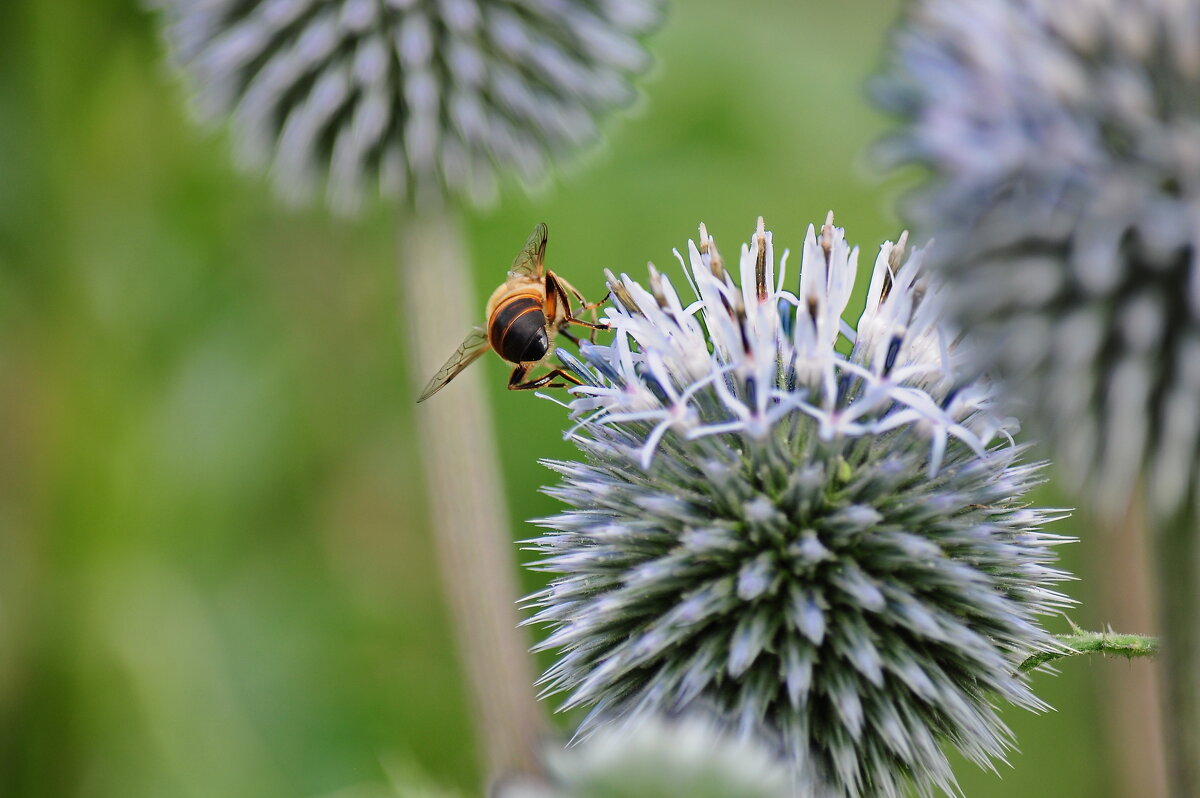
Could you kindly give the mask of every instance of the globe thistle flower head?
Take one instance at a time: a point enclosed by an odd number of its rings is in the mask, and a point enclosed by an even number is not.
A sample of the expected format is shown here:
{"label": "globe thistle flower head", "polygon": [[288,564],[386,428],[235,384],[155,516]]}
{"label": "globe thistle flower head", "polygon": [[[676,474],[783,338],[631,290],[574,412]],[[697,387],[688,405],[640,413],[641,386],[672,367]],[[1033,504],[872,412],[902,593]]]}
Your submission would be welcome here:
{"label": "globe thistle flower head", "polygon": [[167,36],[173,57],[195,84],[197,110],[203,118],[216,121],[231,115],[240,161],[254,168],[269,166],[281,194],[298,199],[309,197],[323,181],[333,208],[351,212],[377,187],[385,196],[409,195],[420,201],[436,200],[446,192],[486,204],[495,196],[497,173],[514,172],[529,185],[543,180],[551,159],[596,140],[599,118],[635,99],[630,80],[650,65],[638,39],[661,20],[661,0],[162,0]]}
{"label": "globe thistle flower head", "polygon": [[981,364],[1003,379],[1004,393],[1029,405],[1026,417],[1055,447],[1064,474],[1112,512],[1121,510],[1144,469],[1150,503],[1163,514],[1172,513],[1200,481],[1200,270],[1197,263],[1200,210],[1200,6],[1181,0],[922,0],[896,35],[892,68],[876,86],[879,102],[902,117],[902,126],[880,149],[893,163],[929,165],[934,175],[904,206],[909,217],[939,240],[931,262],[947,285],[948,315],[990,346],[980,352]]}
{"label": "globe thistle flower head", "polygon": [[997,696],[1032,710],[1043,706],[1015,671],[1031,650],[1055,647],[1036,619],[1068,603],[1053,587],[1067,575],[1051,566],[1057,537],[1041,528],[1055,513],[1029,507],[1024,497],[1039,467],[1020,463],[1008,422],[993,415],[987,385],[961,376],[974,373],[966,346],[940,319],[941,291],[922,270],[923,253],[887,242],[874,262],[866,307],[856,327],[844,321],[860,257],[829,219],[819,232],[809,227],[795,289],[786,289],[786,251],[777,264],[772,234],[761,223],[729,269],[706,230],[680,259],[695,299],[683,299],[669,278],[651,267],[649,284],[610,277],[612,343],[582,347],[583,361],[560,350],[561,358],[584,383],[569,406],[576,424],[568,434],[585,456],[581,462],[549,462],[563,482],[549,491],[570,509],[541,523],[548,531],[529,543],[542,556],[535,566],[555,575],[548,588],[531,598],[535,621],[553,629],[540,648],[561,652],[543,679],[546,694],[565,693],[563,708],[590,707],[582,734],[614,718],[675,711],[699,700],[747,731],[772,732],[795,759],[804,796],[900,796],[909,782],[923,795],[955,783],[940,745],[947,742],[983,766],[1003,756],[1010,741],[992,703]]}
{"label": "globe thistle flower head", "polygon": [[773,745],[753,737],[735,735],[710,718],[696,713],[673,719],[653,716],[631,723],[617,724],[600,731],[583,744],[548,752],[545,781],[514,781],[499,787],[496,798],[794,798],[792,775]]}

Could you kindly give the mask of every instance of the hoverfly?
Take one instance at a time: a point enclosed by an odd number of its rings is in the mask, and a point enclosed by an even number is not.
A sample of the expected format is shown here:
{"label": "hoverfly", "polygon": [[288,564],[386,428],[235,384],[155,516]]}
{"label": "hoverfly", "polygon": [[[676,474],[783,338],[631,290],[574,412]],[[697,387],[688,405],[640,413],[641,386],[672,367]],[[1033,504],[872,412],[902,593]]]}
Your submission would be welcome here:
{"label": "hoverfly", "polygon": [[582,384],[573,375],[557,367],[540,377],[526,381],[527,373],[544,364],[552,351],[555,336],[562,335],[578,345],[578,339],[566,330],[572,323],[595,331],[608,328],[604,323],[590,323],[573,316],[569,294],[580,302],[582,310],[593,310],[605,300],[588,305],[577,289],[543,265],[548,233],[546,224],[538,224],[513,262],[505,282],[496,289],[488,300],[485,311],[486,325],[475,327],[427,385],[417,401],[422,402],[440,390],[490,348],[514,367],[507,386],[511,390],[525,390],[546,387],[565,387],[566,383],[554,381],[560,378],[572,384]]}

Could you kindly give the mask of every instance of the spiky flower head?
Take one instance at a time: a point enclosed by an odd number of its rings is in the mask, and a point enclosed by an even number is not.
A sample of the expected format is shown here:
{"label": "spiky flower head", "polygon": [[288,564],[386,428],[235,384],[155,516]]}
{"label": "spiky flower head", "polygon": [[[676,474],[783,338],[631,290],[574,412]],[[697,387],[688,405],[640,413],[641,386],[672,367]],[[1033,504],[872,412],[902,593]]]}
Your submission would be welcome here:
{"label": "spiky flower head", "polygon": [[892,161],[932,166],[933,179],[907,203],[906,213],[938,242],[932,262],[943,273],[952,318],[991,346],[981,361],[1005,378],[1009,394],[1031,403],[1026,419],[1055,444],[1064,476],[1092,487],[1092,496],[1114,510],[1125,502],[1143,467],[1148,466],[1147,491],[1158,510],[1171,513],[1200,477],[1200,198],[1200,5],[1183,0],[922,0],[895,37],[894,68],[878,82],[879,100],[905,120],[883,150]]}
{"label": "spiky flower head", "polygon": [[196,85],[198,112],[207,119],[220,120],[232,114],[240,160],[251,166],[271,167],[277,186],[286,197],[307,198],[325,178],[332,206],[351,211],[377,186],[384,195],[436,199],[445,191],[486,204],[495,194],[497,173],[514,171],[529,184],[542,180],[551,159],[595,140],[599,118],[636,98],[630,80],[650,64],[638,38],[659,22],[662,0],[155,0],[165,8],[168,40],[174,57]]}
{"label": "spiky flower head", "polygon": [[651,267],[649,287],[609,275],[615,306],[606,313],[616,335],[608,346],[582,346],[585,363],[559,352],[583,382],[570,406],[583,462],[550,462],[564,480],[549,492],[571,508],[541,523],[549,532],[531,542],[553,582],[531,600],[537,621],[554,629],[540,647],[562,653],[544,677],[547,693],[567,693],[564,708],[590,706],[584,732],[610,718],[673,710],[702,700],[746,730],[770,730],[795,757],[807,796],[899,796],[910,779],[921,794],[953,785],[942,742],[984,766],[1004,754],[1009,736],[992,703],[997,695],[1028,709],[1043,706],[1015,670],[1029,651],[1054,645],[1037,620],[1067,601],[1051,588],[1066,576],[1050,566],[1057,537],[1041,530],[1051,513],[1026,506],[1038,466],[1021,464],[1006,423],[991,414],[987,385],[961,377],[975,372],[963,343],[941,323],[942,292],[923,273],[921,251],[905,257],[904,241],[884,244],[875,262],[865,310],[854,328],[844,318],[859,258],[830,218],[819,232],[808,229],[798,287],[785,288],[786,251],[777,270],[772,235],[760,224],[730,274],[705,228],[681,262],[696,299],[682,299],[668,278]]}
{"label": "spiky flower head", "polygon": [[735,735],[707,715],[691,714],[673,719],[651,716],[634,722],[606,727],[582,744],[548,752],[545,779],[516,781],[500,786],[496,798],[794,798],[792,773],[772,745],[755,737]]}

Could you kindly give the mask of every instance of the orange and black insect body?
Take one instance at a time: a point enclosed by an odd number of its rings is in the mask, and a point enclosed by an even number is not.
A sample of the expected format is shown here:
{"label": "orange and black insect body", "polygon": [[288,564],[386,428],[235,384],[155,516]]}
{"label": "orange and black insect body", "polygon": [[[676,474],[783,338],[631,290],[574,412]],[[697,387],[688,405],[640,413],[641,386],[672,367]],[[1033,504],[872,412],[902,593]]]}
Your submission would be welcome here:
{"label": "orange and black insect body", "polygon": [[491,346],[503,358],[512,363],[539,363],[546,355],[551,344],[546,329],[546,318],[543,310],[544,300],[533,294],[521,294],[508,297],[496,308],[488,322],[489,340]]}
{"label": "orange and black insect body", "polygon": [[514,366],[508,385],[512,391],[581,384],[576,377],[560,368],[552,367],[544,376],[526,380],[528,373],[537,367],[546,366],[558,334],[577,344],[579,340],[566,329],[572,325],[588,328],[593,336],[596,330],[608,329],[603,322],[589,322],[573,316],[571,296],[579,301],[582,311],[592,311],[595,320],[595,310],[604,300],[589,305],[572,285],[543,266],[548,229],[539,223],[514,261],[505,281],[492,293],[485,310],[486,326],[475,327],[437,374],[429,382],[418,401],[423,401],[441,389],[489,348]]}

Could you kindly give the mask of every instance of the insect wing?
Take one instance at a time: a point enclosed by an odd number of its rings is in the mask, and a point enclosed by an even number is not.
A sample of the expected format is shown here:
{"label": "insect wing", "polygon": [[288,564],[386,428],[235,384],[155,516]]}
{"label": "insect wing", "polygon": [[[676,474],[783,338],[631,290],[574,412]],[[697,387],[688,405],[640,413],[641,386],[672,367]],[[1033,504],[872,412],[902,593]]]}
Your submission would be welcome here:
{"label": "insect wing", "polygon": [[482,354],[489,349],[489,343],[485,327],[476,326],[467,336],[455,352],[429,382],[418,399],[418,403],[422,402],[440,390]]}
{"label": "insect wing", "polygon": [[544,255],[547,243],[548,233],[547,226],[543,223],[539,223],[534,229],[521,251],[514,260],[509,272],[509,277],[522,276],[540,277],[543,272]]}

